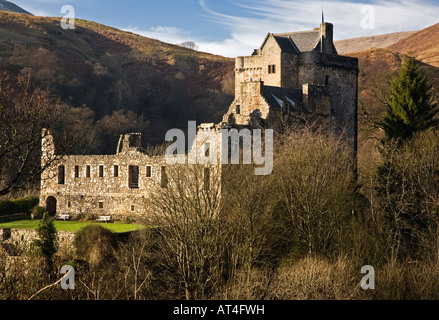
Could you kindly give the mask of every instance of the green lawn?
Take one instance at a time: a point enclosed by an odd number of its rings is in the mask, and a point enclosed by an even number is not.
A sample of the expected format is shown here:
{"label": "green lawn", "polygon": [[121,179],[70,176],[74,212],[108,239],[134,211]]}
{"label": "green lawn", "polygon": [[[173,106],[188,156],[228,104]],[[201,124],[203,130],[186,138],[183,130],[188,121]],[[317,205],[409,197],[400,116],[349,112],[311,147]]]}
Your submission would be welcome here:
{"label": "green lawn", "polygon": [[[119,233],[137,230],[144,227],[140,225],[131,224],[109,223],[96,223],[86,222],[64,221],[54,221],[57,231],[63,231],[76,232],[87,225],[96,224],[100,225],[106,228],[115,233]],[[4,228],[19,229],[37,229],[39,224],[39,220],[18,220],[20,221],[15,221],[3,223],[0,223],[0,229]]]}

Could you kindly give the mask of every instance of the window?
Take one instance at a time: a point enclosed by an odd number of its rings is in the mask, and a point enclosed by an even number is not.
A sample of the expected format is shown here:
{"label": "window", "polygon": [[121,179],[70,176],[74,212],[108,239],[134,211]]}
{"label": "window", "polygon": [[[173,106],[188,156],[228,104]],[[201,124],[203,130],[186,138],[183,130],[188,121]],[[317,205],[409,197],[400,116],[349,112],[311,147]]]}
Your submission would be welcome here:
{"label": "window", "polygon": [[129,188],[139,188],[139,167],[137,166],[129,166]]}
{"label": "window", "polygon": [[86,167],[86,177],[89,178],[90,178],[91,174],[91,167],[92,166],[88,165]]}
{"label": "window", "polygon": [[104,175],[104,167],[105,166],[101,165],[99,167],[99,177],[103,177]]}
{"label": "window", "polygon": [[152,167],[150,166],[146,166],[146,177],[151,177],[152,175]]}
{"label": "window", "polygon": [[59,166],[58,169],[58,184],[65,184],[65,166]]}
{"label": "window", "polygon": [[205,145],[204,143],[204,148],[205,156],[208,157],[210,156],[210,143],[206,143]]}
{"label": "window", "polygon": [[68,204],[68,208],[71,208],[71,202],[69,200]]}
{"label": "window", "polygon": [[161,168],[161,187],[163,188],[167,187],[168,181],[166,172],[166,168],[167,167],[163,166]]}
{"label": "window", "polygon": [[99,201],[99,209],[103,209],[104,205],[103,201]]}
{"label": "window", "polygon": [[134,211],[134,205],[131,205],[131,211]]}
{"label": "window", "polygon": [[79,166],[77,165],[75,165],[74,170],[74,177],[77,178],[79,177]]}
{"label": "window", "polygon": [[277,66],[274,65],[269,65],[268,68],[268,72],[269,74],[273,74],[276,73],[275,67]]}
{"label": "window", "polygon": [[325,85],[329,85],[330,76],[326,76],[325,79]]}
{"label": "window", "polygon": [[118,177],[119,175],[119,169],[118,165],[114,165],[114,177]]}
{"label": "window", "polygon": [[241,109],[240,111],[240,105],[236,105],[235,109],[235,113],[238,114],[240,114]]}

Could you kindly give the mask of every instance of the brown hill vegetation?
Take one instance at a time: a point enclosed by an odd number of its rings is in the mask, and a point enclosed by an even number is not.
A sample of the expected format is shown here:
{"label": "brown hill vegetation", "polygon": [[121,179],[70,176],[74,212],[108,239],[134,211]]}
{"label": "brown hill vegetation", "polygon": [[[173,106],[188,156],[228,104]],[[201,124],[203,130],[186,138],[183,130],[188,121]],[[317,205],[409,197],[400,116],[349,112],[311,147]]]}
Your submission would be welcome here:
{"label": "brown hill vegetation", "polygon": [[417,32],[413,34],[408,37],[403,39],[396,43],[389,46],[389,49],[398,52],[402,54],[408,54],[413,53],[416,55],[417,59],[422,61],[423,63],[433,65],[431,66],[439,67],[439,23],[434,25],[423,30]]}
{"label": "brown hill vegetation", "polygon": [[[146,134],[149,143],[164,143],[165,132],[171,128],[187,128],[187,121],[208,122],[218,121],[233,98],[233,91],[230,86],[230,80],[233,75],[234,60],[165,43],[91,22],[77,19],[74,30],[62,30],[59,18],[40,17],[8,12],[0,12],[0,71],[6,71],[14,77],[21,73],[30,72],[36,85],[59,96],[72,107],[85,107],[80,116],[91,115],[96,122],[106,117],[110,117],[118,110],[130,111],[133,118],[143,117],[146,121],[141,121],[141,125],[129,128]],[[86,152],[113,152],[118,140],[114,133],[107,135],[100,133],[102,143],[95,143],[96,148]]]}
{"label": "brown hill vegetation", "polygon": [[415,33],[417,31],[410,31],[406,32],[401,32],[381,35],[365,37],[361,37],[342,40],[335,41],[334,43],[336,47],[339,54],[343,54],[362,51],[374,48],[385,48]]}

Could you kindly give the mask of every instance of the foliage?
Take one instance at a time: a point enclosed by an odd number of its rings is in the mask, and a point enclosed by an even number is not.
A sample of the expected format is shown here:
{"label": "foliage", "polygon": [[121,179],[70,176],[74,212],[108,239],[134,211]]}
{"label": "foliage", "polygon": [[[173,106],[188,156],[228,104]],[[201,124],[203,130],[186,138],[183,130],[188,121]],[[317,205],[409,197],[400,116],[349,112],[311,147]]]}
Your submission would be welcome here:
{"label": "foliage", "polygon": [[91,265],[95,267],[111,256],[111,250],[114,243],[114,236],[112,232],[105,228],[99,225],[88,225],[76,233],[74,239],[73,243],[76,249],[76,253],[79,258],[85,260]]}
{"label": "foliage", "polygon": [[399,70],[399,76],[394,78],[391,82],[391,90],[387,98],[387,109],[383,117],[382,125],[388,139],[395,138],[399,138],[406,139],[412,137],[414,133],[426,130],[435,126],[439,123],[436,117],[437,111],[432,92],[432,87],[429,83],[428,78],[420,71],[419,64],[414,57],[406,56]]}
{"label": "foliage", "polygon": [[45,207],[40,207],[42,206],[36,205],[32,210],[33,219],[38,219],[38,220],[42,219],[45,213],[47,212]]}
{"label": "foliage", "polygon": [[29,213],[33,207],[34,207],[38,204],[39,200],[38,198],[28,197],[24,198],[22,198],[10,200],[6,200],[0,201],[0,216],[2,215],[6,215],[20,213]]}
{"label": "foliage", "polygon": [[39,250],[41,255],[45,258],[47,263],[50,268],[53,263],[53,257],[58,249],[58,237],[56,228],[55,228],[53,219],[49,216],[47,212],[43,214],[43,217],[39,224],[39,227],[37,228],[37,232],[39,239],[35,241],[35,245]]}

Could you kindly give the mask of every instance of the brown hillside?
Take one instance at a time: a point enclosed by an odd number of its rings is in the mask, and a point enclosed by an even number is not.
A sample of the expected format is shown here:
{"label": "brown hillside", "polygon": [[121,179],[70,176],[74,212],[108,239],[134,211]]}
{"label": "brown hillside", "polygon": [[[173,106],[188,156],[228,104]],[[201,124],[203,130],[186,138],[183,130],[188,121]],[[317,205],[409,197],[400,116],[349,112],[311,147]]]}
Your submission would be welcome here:
{"label": "brown hillside", "polygon": [[[163,143],[166,131],[172,128],[187,128],[187,120],[194,120],[201,122],[218,122],[233,98],[233,88],[229,85],[233,76],[234,60],[165,43],[89,21],[76,19],[75,30],[63,30],[60,25],[60,18],[41,17],[0,11],[0,71],[6,71],[13,77],[29,70],[36,85],[52,92],[74,107],[88,106],[93,112],[95,122],[119,110],[133,111],[137,116],[143,116],[149,123],[149,128],[133,128],[129,130],[142,131],[149,143]],[[108,147],[95,152],[114,152],[118,137],[102,137]]]}
{"label": "brown hillside", "polygon": [[336,47],[339,54],[343,54],[362,51],[374,48],[385,48],[415,33],[417,31],[411,31],[407,32],[403,32],[387,34],[375,36],[363,37],[349,39],[336,41],[334,43]]}
{"label": "brown hillside", "polygon": [[418,59],[427,64],[437,67],[439,67],[439,23],[423,30],[419,31],[408,37],[388,47],[391,50],[404,54],[414,54]]}

